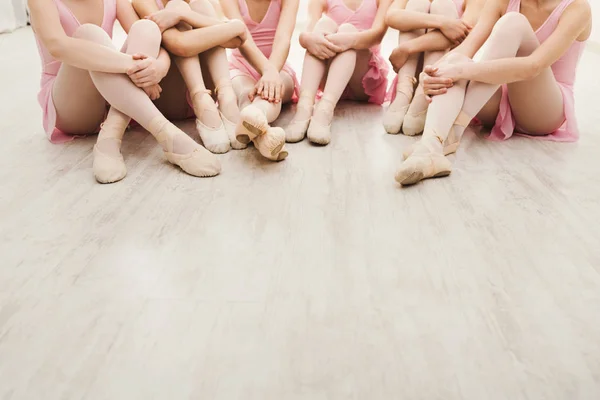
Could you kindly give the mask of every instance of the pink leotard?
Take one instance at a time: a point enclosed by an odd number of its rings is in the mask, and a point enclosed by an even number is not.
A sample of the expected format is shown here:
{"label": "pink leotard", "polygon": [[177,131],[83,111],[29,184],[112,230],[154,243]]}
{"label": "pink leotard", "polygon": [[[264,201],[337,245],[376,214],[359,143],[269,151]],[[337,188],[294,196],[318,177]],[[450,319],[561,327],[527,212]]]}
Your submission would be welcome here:
{"label": "pink leotard", "polygon": [[[267,58],[270,57],[275,36],[281,13],[281,0],[271,0],[267,11],[263,19],[260,23],[255,22],[251,17],[245,0],[238,0],[240,11],[244,21],[255,43],[260,50]],[[242,55],[238,48],[232,51],[229,62],[230,74],[232,79],[241,75],[249,76],[258,82],[261,76]],[[290,75],[294,83],[294,92],[292,99],[294,102],[298,100],[300,86],[295,72],[287,62],[283,67],[282,71]]]}
{"label": "pink leotard", "polygon": [[[386,97],[386,100],[393,102],[395,98],[397,93],[396,90],[398,79],[398,75],[396,75],[390,87]],[[459,19],[460,17],[461,19],[464,13],[464,0],[452,0],[454,3],[456,7]]]}
{"label": "pink leotard", "polygon": [[[577,141],[579,135],[574,106],[574,92],[573,87],[575,82],[577,66],[586,42],[575,41],[562,57],[551,66],[552,71],[563,95],[565,122],[560,128],[548,135],[542,136],[527,136],[538,139],[567,142]],[[502,97],[498,115],[494,126],[489,136],[489,140],[504,140],[510,138],[515,132],[520,133],[510,106],[507,85],[502,85]],[[541,27],[535,33],[540,43],[544,42],[555,30],[564,11],[574,0],[562,0]],[[506,12],[520,12],[520,6],[521,0],[511,0]]]}
{"label": "pink leotard", "polygon": [[[42,108],[43,116],[43,126],[49,140],[53,143],[62,143],[73,140],[74,136],[65,133],[56,128],[56,110],[53,103],[52,96],[53,85],[62,63],[54,59],[36,35],[36,40],[38,49],[42,63],[41,88],[38,94],[38,102]],[[74,34],[75,30],[81,25],[70,9],[59,0],[54,0],[58,10],[61,24],[66,34],[70,37]],[[113,28],[116,18],[116,0],[104,0],[104,15],[101,27],[108,35],[112,37]]]}
{"label": "pink leotard", "polygon": [[[358,8],[354,11],[349,8],[342,0],[327,0],[327,8],[326,15],[339,25],[346,23],[350,24],[357,28],[360,32],[371,28],[375,19],[378,9],[378,5],[377,0],[364,0]],[[380,52],[380,46],[378,45],[371,48],[371,57],[369,61],[369,69],[362,78],[362,83],[364,91],[369,97],[369,102],[377,104],[382,104],[385,100],[388,81],[387,78],[389,71],[389,67],[386,61],[382,56]],[[348,86],[342,95],[342,99],[352,99],[356,97]]]}

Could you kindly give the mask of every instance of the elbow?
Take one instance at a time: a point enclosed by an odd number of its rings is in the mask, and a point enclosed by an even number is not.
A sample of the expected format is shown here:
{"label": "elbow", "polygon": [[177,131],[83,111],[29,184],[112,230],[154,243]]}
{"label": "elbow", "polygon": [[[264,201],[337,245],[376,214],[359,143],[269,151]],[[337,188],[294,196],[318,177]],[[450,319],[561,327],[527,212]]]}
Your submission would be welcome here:
{"label": "elbow", "polygon": [[526,66],[524,75],[525,75],[523,80],[530,80],[535,78],[541,74],[545,67],[543,63],[541,61],[532,58],[527,60],[527,64]]}
{"label": "elbow", "polygon": [[45,44],[48,51],[53,58],[60,61],[64,58],[64,55],[66,51],[66,45],[65,40],[58,38],[53,38],[48,41]]}
{"label": "elbow", "polygon": [[393,10],[389,9],[386,14],[384,21],[386,25],[395,29],[400,29],[401,23],[401,17],[399,14],[401,13],[396,10]]}
{"label": "elbow", "polygon": [[184,58],[189,57],[193,55],[189,46],[185,42],[182,38],[175,38],[174,40],[170,40],[167,46],[168,51],[175,56]]}

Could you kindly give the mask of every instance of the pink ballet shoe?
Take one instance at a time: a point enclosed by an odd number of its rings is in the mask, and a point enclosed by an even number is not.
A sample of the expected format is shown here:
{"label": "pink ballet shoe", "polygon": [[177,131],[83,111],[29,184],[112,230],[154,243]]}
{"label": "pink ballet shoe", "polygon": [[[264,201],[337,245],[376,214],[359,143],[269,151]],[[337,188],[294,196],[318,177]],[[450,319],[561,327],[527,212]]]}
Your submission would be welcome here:
{"label": "pink ballet shoe", "polygon": [[285,147],[285,131],[279,127],[269,127],[264,135],[257,136],[253,141],[254,144],[258,151],[266,158],[273,161],[281,161],[288,157],[288,153]]}
{"label": "pink ballet shoe", "polygon": [[191,152],[187,154],[178,154],[173,152],[175,138],[180,135],[188,136],[169,121],[165,123],[161,116],[150,122],[150,126],[159,129],[153,129],[158,132],[156,135],[157,140],[162,147],[166,158],[169,162],[180,167],[185,172],[193,176],[200,177],[211,177],[219,174],[221,170],[221,166],[217,157],[206,149],[199,145]]}
{"label": "pink ballet shoe", "polygon": [[[333,108],[335,107],[335,103],[323,97],[320,101],[315,107],[315,111],[310,121],[309,126],[307,132],[307,136],[310,142],[319,145],[326,145],[330,143],[331,139],[331,121],[333,118]],[[331,117],[330,121],[321,121],[317,113],[319,107],[324,107],[325,104],[328,104],[331,109]]]}
{"label": "pink ballet shoe", "polygon": [[409,110],[405,115],[402,127],[402,133],[407,136],[415,136],[420,134],[423,132],[426,120],[428,108],[424,110],[415,114],[410,113],[410,107]]}
{"label": "pink ballet shoe", "polygon": [[[206,149],[213,153],[220,154],[227,153],[231,148],[229,136],[223,123],[217,128],[211,128],[202,123],[197,117],[196,122],[196,128],[203,143]],[[203,90],[193,94],[192,98],[198,94],[202,93],[210,96],[210,90]],[[205,107],[200,111],[200,115],[207,111],[212,111]]]}
{"label": "pink ballet shoe", "polygon": [[392,108],[392,104],[390,104],[384,114],[383,119],[383,126],[387,133],[392,134],[396,134],[400,133],[404,120],[409,109],[414,91],[414,86],[417,80],[413,77],[404,77],[402,81],[398,81],[396,89],[396,98],[401,94],[408,99],[408,104],[396,110]]}
{"label": "pink ballet shoe", "polygon": [[[231,148],[238,150],[242,150],[248,147],[246,142],[246,144],[239,142],[236,138],[236,128],[237,124],[229,120],[221,110],[222,105],[221,101],[219,97],[223,88],[227,87],[231,88],[232,86],[231,82],[227,82],[221,84],[215,88],[215,93],[219,101],[219,108],[220,116],[230,141]],[[236,94],[232,93],[234,95]]]}
{"label": "pink ballet shoe", "polygon": [[242,150],[247,148],[247,143],[245,144],[238,141],[236,137],[236,130],[237,124],[230,121],[221,113],[221,118],[230,141],[231,147],[236,150]]}
{"label": "pink ballet shoe", "polygon": [[395,180],[403,186],[413,185],[425,179],[443,177],[450,175],[452,171],[452,165],[448,159],[441,153],[433,149],[433,146],[428,147],[428,143],[421,141],[415,152],[408,157],[401,165],[395,176]]}
{"label": "pink ballet shoe", "polygon": [[[93,149],[93,170],[95,178],[99,183],[113,183],[121,180],[126,176],[127,172],[123,157],[121,153],[117,155],[111,155],[104,153],[100,150],[97,142]],[[117,142],[119,147],[121,146],[121,140],[113,138]],[[109,140],[108,138],[103,140]]]}
{"label": "pink ballet shoe", "polygon": [[264,112],[259,108],[251,104],[240,111],[240,121],[237,125],[236,130],[236,139],[243,144],[247,144],[254,139],[267,133],[269,126],[267,118]]}
{"label": "pink ballet shoe", "polygon": [[[286,142],[293,143],[300,142],[305,138],[311,119],[310,117],[304,120],[298,120],[295,115],[292,120],[288,125],[285,130],[286,134]],[[313,107],[311,104],[310,108],[300,105],[304,102],[310,102],[312,105],[314,101],[314,95],[301,94],[298,103],[297,109],[302,107],[307,115],[312,116]],[[299,113],[297,111],[296,115]]]}

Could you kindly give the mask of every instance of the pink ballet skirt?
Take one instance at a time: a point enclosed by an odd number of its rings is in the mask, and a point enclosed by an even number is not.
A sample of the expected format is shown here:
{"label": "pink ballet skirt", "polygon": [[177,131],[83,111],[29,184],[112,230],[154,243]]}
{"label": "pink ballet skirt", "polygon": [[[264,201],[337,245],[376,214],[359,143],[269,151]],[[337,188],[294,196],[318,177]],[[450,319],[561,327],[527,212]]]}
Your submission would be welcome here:
{"label": "pink ballet skirt", "polygon": [[[396,89],[398,81],[398,76],[397,73],[393,80],[392,84],[389,89],[386,96],[386,101],[394,102],[397,93]],[[464,13],[464,0],[453,0],[457,9],[459,19],[460,17],[461,19]]]}
{"label": "pink ballet skirt", "polygon": [[[55,143],[64,143],[74,139],[77,135],[71,135],[56,128],[56,121],[57,115],[52,96],[53,86],[62,63],[52,57],[41,41],[36,37],[36,41],[42,64],[41,87],[37,97],[39,103],[42,109],[43,117],[43,127],[50,142]],[[81,25],[70,9],[59,0],[54,0],[58,11],[61,24],[66,34],[71,37],[77,29]],[[112,37],[113,28],[116,18],[116,0],[104,0],[104,15],[101,27],[108,35]]]}
{"label": "pink ballet skirt", "polygon": [[[360,32],[371,28],[378,10],[377,0],[363,0],[362,4],[358,7],[355,11],[346,6],[343,0],[327,0],[327,10],[326,15],[339,25],[346,23],[355,26]],[[369,61],[369,68],[362,79],[363,92],[369,96],[369,102],[380,105],[386,100],[386,94],[388,82],[389,66],[381,54],[379,45],[371,48],[371,57]],[[352,100],[357,98],[348,85],[341,96],[341,100]],[[322,95],[322,86],[316,96],[320,98]]]}
{"label": "pink ballet skirt", "polygon": [[[255,43],[262,53],[268,58],[270,57],[275,36],[281,13],[281,0],[271,0],[267,11],[262,21],[258,23],[251,19],[249,11],[245,0],[238,0],[239,7],[244,21]],[[238,76],[248,76],[257,81],[261,78],[261,74],[258,73],[242,55],[238,48],[232,51],[229,63],[230,75],[232,79]],[[292,102],[297,102],[300,91],[300,86],[295,72],[289,64],[286,63],[281,70],[290,75],[294,83],[294,92],[292,98]]]}
{"label": "pink ballet skirt", "polygon": [[[574,88],[577,66],[586,43],[575,41],[562,57],[551,66],[553,73],[562,93],[565,121],[561,127],[548,135],[529,135],[521,130],[517,125],[510,104],[507,85],[502,85],[502,97],[497,118],[488,139],[496,141],[506,140],[515,134],[536,139],[563,142],[573,142],[579,139],[579,131],[576,119],[575,111]],[[539,42],[543,43],[555,31],[563,11],[575,0],[562,0],[548,18],[536,32]],[[506,12],[520,12],[520,0],[511,0]]]}

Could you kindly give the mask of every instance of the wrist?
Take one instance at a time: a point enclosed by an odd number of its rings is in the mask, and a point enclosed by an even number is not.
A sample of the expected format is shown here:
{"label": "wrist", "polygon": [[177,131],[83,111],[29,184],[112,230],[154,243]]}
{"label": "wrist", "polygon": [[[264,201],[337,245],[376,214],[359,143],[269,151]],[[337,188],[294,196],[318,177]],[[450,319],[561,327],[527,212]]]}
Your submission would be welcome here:
{"label": "wrist", "polygon": [[445,25],[447,21],[447,17],[446,17],[442,15],[431,15],[435,17],[433,25],[431,28],[441,30]]}

